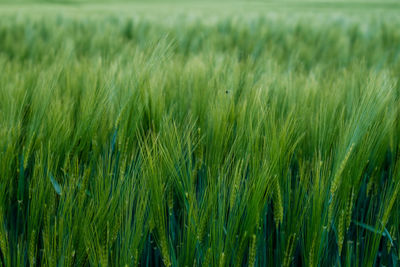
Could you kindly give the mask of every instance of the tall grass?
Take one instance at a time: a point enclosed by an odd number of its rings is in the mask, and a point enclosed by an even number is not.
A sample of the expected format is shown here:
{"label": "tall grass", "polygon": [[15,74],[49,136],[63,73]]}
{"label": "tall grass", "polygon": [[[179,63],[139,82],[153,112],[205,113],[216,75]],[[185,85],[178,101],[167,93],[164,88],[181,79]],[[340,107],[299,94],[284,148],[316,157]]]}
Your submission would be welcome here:
{"label": "tall grass", "polygon": [[394,266],[399,264],[400,188],[400,126],[399,122],[400,20],[371,17],[362,24],[345,16],[288,20],[286,16],[245,18],[240,16],[208,22],[177,16],[166,25],[152,20],[120,18],[112,16],[86,18],[63,15],[33,18],[9,14],[0,20],[0,266],[293,266]]}

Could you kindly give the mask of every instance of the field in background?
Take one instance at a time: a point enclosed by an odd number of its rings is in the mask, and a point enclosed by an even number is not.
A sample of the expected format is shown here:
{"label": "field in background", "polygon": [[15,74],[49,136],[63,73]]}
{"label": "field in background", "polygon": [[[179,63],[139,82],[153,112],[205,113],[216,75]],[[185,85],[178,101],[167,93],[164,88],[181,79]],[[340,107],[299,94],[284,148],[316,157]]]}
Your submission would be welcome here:
{"label": "field in background", "polygon": [[0,266],[340,266],[395,266],[399,264],[400,184],[400,4],[392,1],[313,2],[309,1],[275,2],[232,2],[206,3],[177,1],[165,3],[65,3],[0,3]]}

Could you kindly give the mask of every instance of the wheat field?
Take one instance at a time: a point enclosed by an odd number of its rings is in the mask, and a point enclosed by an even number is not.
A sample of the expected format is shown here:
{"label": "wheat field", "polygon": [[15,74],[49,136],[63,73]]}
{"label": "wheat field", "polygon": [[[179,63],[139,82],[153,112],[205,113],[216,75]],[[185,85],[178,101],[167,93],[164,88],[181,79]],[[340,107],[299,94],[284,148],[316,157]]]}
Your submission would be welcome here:
{"label": "wheat field", "polygon": [[397,2],[352,1],[234,2],[226,0],[217,3],[189,1],[101,3],[48,1],[44,3],[0,3],[0,266],[355,266],[398,266],[400,229],[400,6]]}

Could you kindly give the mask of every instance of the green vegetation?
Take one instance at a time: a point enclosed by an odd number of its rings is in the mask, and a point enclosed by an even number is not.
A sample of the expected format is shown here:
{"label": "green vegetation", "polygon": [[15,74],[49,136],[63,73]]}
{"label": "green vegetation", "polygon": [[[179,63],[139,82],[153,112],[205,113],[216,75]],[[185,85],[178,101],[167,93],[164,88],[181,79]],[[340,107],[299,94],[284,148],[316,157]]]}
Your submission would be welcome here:
{"label": "green vegetation", "polygon": [[[0,20],[0,266],[322,266],[397,266],[400,258],[400,18],[396,14],[397,5],[390,6],[384,14],[379,11],[307,12],[305,8],[297,13],[289,7],[280,8],[255,4],[247,6],[233,5],[220,16],[213,6],[196,8],[189,14],[190,4],[181,10],[177,7],[151,13],[157,6],[80,7],[40,6],[2,6]],[[337,11],[346,8],[343,2]]]}

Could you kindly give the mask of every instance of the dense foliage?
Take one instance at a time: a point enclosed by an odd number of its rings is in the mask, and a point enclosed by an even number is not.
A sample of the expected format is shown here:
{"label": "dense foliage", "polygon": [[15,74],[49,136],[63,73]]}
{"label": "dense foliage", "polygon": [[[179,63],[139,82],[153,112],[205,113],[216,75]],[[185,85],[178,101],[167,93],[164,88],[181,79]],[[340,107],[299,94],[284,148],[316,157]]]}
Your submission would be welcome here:
{"label": "dense foliage", "polygon": [[210,20],[185,16],[171,16],[165,24],[154,19],[118,17],[111,15],[85,17],[68,15],[22,16],[13,13],[0,17],[0,265],[7,266],[242,266],[370,266],[399,264],[400,188],[400,21],[373,16],[358,20],[344,14],[320,17],[310,14],[296,17],[285,15],[247,17],[238,15]]}

